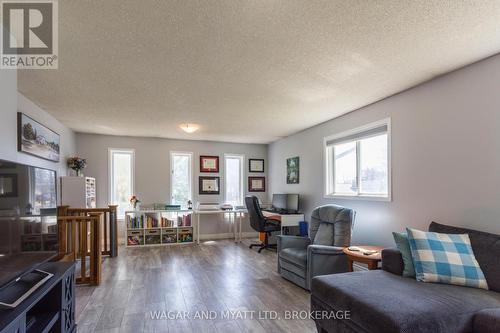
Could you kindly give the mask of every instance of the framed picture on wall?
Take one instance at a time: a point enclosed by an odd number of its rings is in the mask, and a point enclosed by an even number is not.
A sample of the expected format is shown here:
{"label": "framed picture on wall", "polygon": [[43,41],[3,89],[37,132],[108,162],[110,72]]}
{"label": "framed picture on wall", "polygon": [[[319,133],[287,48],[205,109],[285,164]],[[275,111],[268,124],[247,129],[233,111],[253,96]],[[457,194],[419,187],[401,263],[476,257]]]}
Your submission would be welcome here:
{"label": "framed picture on wall", "polygon": [[219,156],[200,156],[200,172],[205,173],[218,173],[219,171]]}
{"label": "framed picture on wall", "polygon": [[13,198],[18,196],[18,185],[17,174],[0,174],[0,198]]}
{"label": "framed picture on wall", "polygon": [[60,135],[46,127],[28,116],[18,111],[18,151],[33,155],[45,159],[56,162],[59,162],[60,150]]}
{"label": "framed picture on wall", "polygon": [[264,159],[249,159],[249,172],[262,173],[264,172]]}
{"label": "framed picture on wall", "polygon": [[203,195],[208,194],[206,195],[215,194],[220,194],[220,177],[216,177],[200,176],[199,179],[199,194]]}
{"label": "framed picture on wall", "polygon": [[299,184],[300,162],[298,155],[297,157],[288,158],[286,161],[286,165],[287,169],[286,174],[287,180],[286,178],[287,184]]}
{"label": "framed picture on wall", "polygon": [[248,177],[248,191],[251,192],[265,192],[265,177]]}

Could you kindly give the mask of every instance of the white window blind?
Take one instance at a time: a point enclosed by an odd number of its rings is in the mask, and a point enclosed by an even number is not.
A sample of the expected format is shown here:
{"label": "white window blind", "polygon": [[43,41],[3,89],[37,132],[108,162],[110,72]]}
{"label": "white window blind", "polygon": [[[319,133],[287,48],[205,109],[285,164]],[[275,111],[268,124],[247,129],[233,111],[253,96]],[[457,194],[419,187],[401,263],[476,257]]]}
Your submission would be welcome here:
{"label": "white window blind", "polygon": [[182,208],[186,208],[188,200],[193,200],[192,193],[192,152],[171,152],[170,156],[171,166],[171,186],[170,190],[171,196],[171,204],[181,205]]}
{"label": "white window blind", "polygon": [[109,149],[109,185],[110,203],[118,205],[117,212],[117,217],[120,219],[124,219],[125,211],[129,209],[131,196],[134,195],[134,150],[130,149]]}
{"label": "white window blind", "polygon": [[391,193],[390,188],[391,184],[390,163],[390,120],[386,119],[354,130],[325,138],[324,142],[325,156],[325,197],[333,197],[390,199]]}
{"label": "white window blind", "polygon": [[225,202],[234,206],[239,206],[243,205],[244,195],[244,170],[243,172],[244,156],[242,155],[232,155],[226,154],[224,157],[225,162],[224,165],[224,178],[225,184],[224,188],[225,198],[224,196]]}

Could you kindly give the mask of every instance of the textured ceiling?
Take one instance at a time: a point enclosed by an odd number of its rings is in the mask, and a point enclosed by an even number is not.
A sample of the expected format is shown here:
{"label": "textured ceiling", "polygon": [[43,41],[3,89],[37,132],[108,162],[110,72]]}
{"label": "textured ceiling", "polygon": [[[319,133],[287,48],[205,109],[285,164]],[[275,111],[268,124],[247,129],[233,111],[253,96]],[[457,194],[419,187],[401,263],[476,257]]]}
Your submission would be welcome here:
{"label": "textured ceiling", "polygon": [[[54,71],[42,70],[19,70],[19,90],[29,98],[77,132],[257,143],[267,143],[325,121],[500,51],[500,1],[438,1],[268,0],[238,1],[95,0],[91,1],[59,1],[59,69]],[[176,126],[186,122],[200,123],[200,131],[187,135]]]}

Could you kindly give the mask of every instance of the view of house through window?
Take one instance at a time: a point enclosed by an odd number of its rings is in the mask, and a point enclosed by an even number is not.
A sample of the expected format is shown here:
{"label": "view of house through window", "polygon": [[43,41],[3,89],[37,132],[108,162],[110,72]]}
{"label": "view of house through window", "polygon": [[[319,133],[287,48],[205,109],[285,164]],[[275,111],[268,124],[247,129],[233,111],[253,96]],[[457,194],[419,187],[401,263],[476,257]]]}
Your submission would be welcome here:
{"label": "view of house through window", "polygon": [[331,137],[325,139],[326,173],[326,196],[342,196],[377,197],[388,198],[390,194],[390,179],[389,142],[388,123],[378,124],[372,128],[364,129]]}
{"label": "view of house through window", "polygon": [[359,192],[372,195],[388,195],[388,135],[385,134],[380,135],[360,140],[359,143],[359,157],[360,161],[359,172]]}
{"label": "view of house through window", "polygon": [[134,150],[114,149],[109,149],[110,175],[110,202],[118,205],[118,211],[117,209],[118,218],[124,218],[124,212],[129,209],[129,201],[132,195],[134,195],[134,172],[133,174],[134,166]]}
{"label": "view of house through window", "polygon": [[224,176],[225,184],[224,188],[225,194],[225,202],[234,206],[238,206],[243,205],[244,194],[243,175],[243,170],[244,156],[240,155],[225,155],[224,159],[225,161],[224,167],[225,173],[225,178]]}
{"label": "view of house through window", "polygon": [[192,195],[192,185],[191,181],[192,177],[192,153],[172,152],[170,157],[171,163],[171,204],[181,205],[181,206],[186,209],[188,200],[193,200]]}

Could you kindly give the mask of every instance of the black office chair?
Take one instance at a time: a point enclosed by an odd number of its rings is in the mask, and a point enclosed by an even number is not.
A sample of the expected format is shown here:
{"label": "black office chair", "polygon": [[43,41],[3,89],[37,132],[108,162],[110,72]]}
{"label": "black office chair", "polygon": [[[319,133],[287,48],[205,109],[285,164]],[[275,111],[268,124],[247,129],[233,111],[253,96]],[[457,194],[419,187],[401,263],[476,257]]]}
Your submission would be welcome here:
{"label": "black office chair", "polygon": [[252,248],[256,246],[260,247],[257,253],[260,253],[263,249],[267,249],[276,248],[276,244],[270,245],[268,241],[269,237],[271,233],[276,231],[280,231],[280,221],[275,219],[267,218],[263,215],[259,204],[257,196],[249,196],[245,198],[246,207],[248,211],[250,222],[251,227],[258,232],[265,233],[265,238],[263,243],[258,243],[252,244],[248,247]]}

